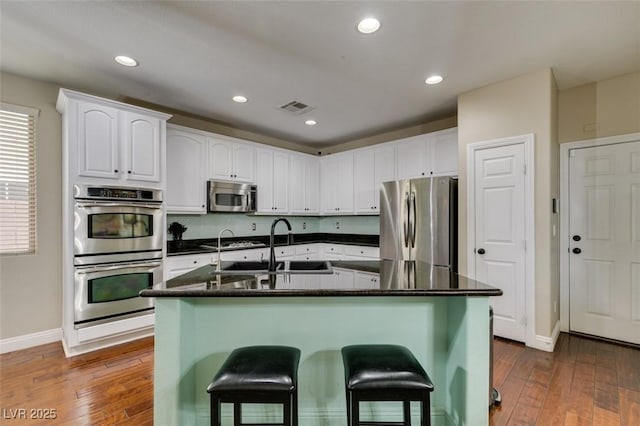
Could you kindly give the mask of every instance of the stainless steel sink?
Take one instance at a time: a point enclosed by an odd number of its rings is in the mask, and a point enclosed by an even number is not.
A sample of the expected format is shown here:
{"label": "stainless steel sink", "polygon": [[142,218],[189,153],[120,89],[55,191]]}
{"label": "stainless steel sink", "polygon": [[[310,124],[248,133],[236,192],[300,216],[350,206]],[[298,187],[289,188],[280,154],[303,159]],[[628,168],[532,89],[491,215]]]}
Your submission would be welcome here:
{"label": "stainless steel sink", "polygon": [[[252,274],[256,275],[268,273],[268,262],[264,261],[234,261],[230,262],[222,262],[221,266],[219,271],[212,271],[211,275],[221,275]],[[276,263],[276,272],[281,272],[284,266],[284,262],[280,261]]]}
{"label": "stainless steel sink", "polygon": [[[324,261],[276,261],[276,271],[270,273],[281,274],[287,273],[296,274],[329,274],[333,272],[330,262]],[[268,262],[264,261],[233,261],[231,262],[222,262],[220,270],[215,270],[210,272],[211,275],[256,275],[269,274],[268,267]]]}

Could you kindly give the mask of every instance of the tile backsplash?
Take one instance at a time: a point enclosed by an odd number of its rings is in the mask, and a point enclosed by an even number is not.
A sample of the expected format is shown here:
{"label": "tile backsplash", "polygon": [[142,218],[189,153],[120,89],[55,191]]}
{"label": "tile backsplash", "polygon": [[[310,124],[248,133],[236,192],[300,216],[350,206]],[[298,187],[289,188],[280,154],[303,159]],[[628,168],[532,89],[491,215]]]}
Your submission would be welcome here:
{"label": "tile backsplash", "polygon": [[[178,222],[187,227],[187,231],[183,234],[183,239],[216,238],[219,231],[225,228],[231,229],[236,236],[248,236],[269,235],[272,223],[278,216],[263,216],[227,213],[214,213],[203,215],[167,215],[167,227],[173,222]],[[291,222],[293,233],[341,233],[375,235],[379,234],[379,216],[338,216],[322,217],[300,216],[285,216]],[[278,223],[275,234],[286,234],[286,225]]]}

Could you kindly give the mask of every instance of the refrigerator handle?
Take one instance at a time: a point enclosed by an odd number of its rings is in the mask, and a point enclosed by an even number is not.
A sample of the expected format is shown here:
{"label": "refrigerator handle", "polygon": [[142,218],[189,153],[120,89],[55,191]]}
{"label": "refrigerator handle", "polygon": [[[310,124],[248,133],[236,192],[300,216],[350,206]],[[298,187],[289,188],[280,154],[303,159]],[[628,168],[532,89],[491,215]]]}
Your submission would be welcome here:
{"label": "refrigerator handle", "polygon": [[404,245],[405,247],[409,247],[409,236],[411,231],[410,222],[410,203],[409,192],[406,192],[405,195],[406,213],[407,211],[406,217],[403,224],[404,232]]}
{"label": "refrigerator handle", "polygon": [[413,218],[412,222],[411,231],[412,235],[411,240],[411,244],[412,248],[415,248],[416,236],[417,221],[416,204],[416,193],[412,192],[411,196],[412,208],[412,214]]}

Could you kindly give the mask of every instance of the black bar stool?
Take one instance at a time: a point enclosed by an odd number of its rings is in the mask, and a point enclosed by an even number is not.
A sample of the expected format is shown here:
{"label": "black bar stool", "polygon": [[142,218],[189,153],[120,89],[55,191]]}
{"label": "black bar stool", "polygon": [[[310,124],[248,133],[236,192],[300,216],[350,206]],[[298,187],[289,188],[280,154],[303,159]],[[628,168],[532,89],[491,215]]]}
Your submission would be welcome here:
{"label": "black bar stool", "polygon": [[[344,364],[347,405],[347,418],[349,426],[379,425],[398,425],[411,426],[410,401],[421,401],[421,426],[430,426],[430,395],[434,387],[428,375],[410,351],[403,346],[374,344],[376,345],[353,345],[342,348],[342,355]],[[360,401],[403,401],[403,422],[360,422],[359,417],[359,405]]]}
{"label": "black bar stool", "polygon": [[300,355],[300,349],[284,346],[250,346],[236,349],[231,353],[213,379],[207,390],[210,394],[211,426],[221,426],[221,403],[234,403],[234,426],[242,426],[242,403],[275,403],[283,405],[283,421],[282,426],[297,426],[297,371]]}

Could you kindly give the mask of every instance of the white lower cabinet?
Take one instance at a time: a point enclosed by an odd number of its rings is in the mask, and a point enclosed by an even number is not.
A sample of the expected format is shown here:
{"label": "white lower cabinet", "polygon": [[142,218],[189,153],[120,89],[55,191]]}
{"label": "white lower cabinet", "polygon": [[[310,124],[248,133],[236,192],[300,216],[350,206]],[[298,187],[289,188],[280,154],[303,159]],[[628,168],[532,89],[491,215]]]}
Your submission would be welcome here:
{"label": "white lower cabinet", "polygon": [[165,281],[180,275],[184,274],[202,266],[212,263],[214,258],[212,253],[206,253],[204,254],[198,254],[167,257],[164,263],[164,277]]}
{"label": "white lower cabinet", "polygon": [[354,283],[355,271],[339,268],[333,267],[333,274],[322,275],[320,278],[320,284],[323,289],[349,289],[354,287]]}
{"label": "white lower cabinet", "polygon": [[356,272],[355,276],[354,285],[355,289],[376,289],[380,288],[379,277],[379,273],[360,272]]}
{"label": "white lower cabinet", "polygon": [[[222,261],[269,261],[269,248],[261,248],[259,249],[233,250],[234,251],[223,251],[220,256]],[[217,258],[217,253],[213,256]]]}

